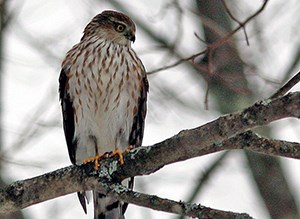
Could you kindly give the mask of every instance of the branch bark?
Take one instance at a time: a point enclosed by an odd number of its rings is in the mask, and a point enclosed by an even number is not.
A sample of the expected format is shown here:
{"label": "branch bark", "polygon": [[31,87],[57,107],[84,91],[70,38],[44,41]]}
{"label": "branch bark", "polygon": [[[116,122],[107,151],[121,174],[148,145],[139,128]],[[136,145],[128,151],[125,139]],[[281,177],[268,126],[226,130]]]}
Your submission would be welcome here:
{"label": "branch bark", "polygon": [[[93,165],[89,164],[81,166],[71,166],[30,179],[15,182],[0,191],[0,213],[8,213],[34,204],[79,191],[96,189],[105,194],[110,193],[127,202],[143,206],[146,204],[145,197],[152,206],[161,206],[160,202],[155,202],[152,196],[139,195],[133,200],[132,191],[112,189],[112,185],[126,178],[139,175],[151,174],[166,165],[172,163],[214,152],[227,149],[238,148],[245,148],[267,154],[269,154],[299,158],[299,143],[294,143],[283,141],[278,141],[263,138],[247,130],[253,129],[258,126],[266,125],[273,121],[289,117],[300,118],[300,92],[294,92],[275,99],[269,99],[258,102],[241,112],[224,116],[204,125],[194,129],[181,131],[180,133],[164,141],[151,146],[137,148],[124,155],[125,165],[119,165],[117,158],[109,158],[105,159],[100,162],[100,168],[97,172],[93,170]],[[159,210],[163,210],[168,211],[167,207]]]}
{"label": "branch bark", "polygon": [[113,184],[108,187],[106,183],[107,191],[112,195],[121,200],[160,211],[163,211],[176,214],[190,217],[195,218],[200,218],[207,219],[211,218],[218,219],[226,219],[239,218],[248,219],[252,218],[248,214],[242,213],[243,214],[226,211],[218,210],[206,207],[199,204],[193,204],[180,201],[178,202],[172,200],[166,199],[161,198],[156,196],[145,194],[133,191],[119,184]]}

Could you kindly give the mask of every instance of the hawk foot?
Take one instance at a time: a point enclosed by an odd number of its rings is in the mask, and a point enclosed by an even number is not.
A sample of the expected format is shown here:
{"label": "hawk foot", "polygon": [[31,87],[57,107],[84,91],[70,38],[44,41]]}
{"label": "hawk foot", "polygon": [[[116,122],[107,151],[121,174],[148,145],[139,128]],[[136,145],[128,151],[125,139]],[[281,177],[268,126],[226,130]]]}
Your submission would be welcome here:
{"label": "hawk foot", "polygon": [[98,153],[94,156],[93,157],[89,157],[83,160],[84,165],[85,164],[90,162],[94,162],[94,170],[96,170],[96,172],[99,168],[99,160],[103,158],[106,158],[107,157],[107,153],[105,153],[99,156]]}
{"label": "hawk foot", "polygon": [[128,152],[135,147],[131,146],[133,145],[129,145],[122,153],[124,154]]}
{"label": "hawk foot", "polygon": [[129,146],[122,152],[118,149],[114,149],[116,150],[112,152],[109,156],[110,157],[114,157],[112,156],[118,155],[119,157],[119,161],[122,166],[124,163],[123,155],[132,149],[133,149],[133,146],[129,145],[131,146]]}

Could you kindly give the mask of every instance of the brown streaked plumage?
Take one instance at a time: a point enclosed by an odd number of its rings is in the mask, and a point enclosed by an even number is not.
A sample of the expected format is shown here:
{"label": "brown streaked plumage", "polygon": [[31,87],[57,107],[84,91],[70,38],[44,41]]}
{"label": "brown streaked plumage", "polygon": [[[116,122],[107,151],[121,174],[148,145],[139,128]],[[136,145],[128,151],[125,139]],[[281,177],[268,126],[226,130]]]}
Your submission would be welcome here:
{"label": "brown streaked plumage", "polygon": [[[72,163],[77,165],[82,163],[84,159],[118,149],[122,151],[130,145],[136,147],[141,146],[143,137],[148,85],[144,66],[131,47],[131,42],[135,40],[135,25],[129,17],[119,12],[113,11],[103,11],[102,13],[94,17],[84,30],[84,34],[80,42],[69,51],[63,61],[59,81],[59,90],[62,109],[64,130],[70,158]],[[94,201],[94,218],[119,219],[124,218],[124,214],[127,204],[93,191]],[[84,191],[78,193],[79,199],[86,213],[86,207]],[[132,188],[134,179],[128,181],[128,186]]]}

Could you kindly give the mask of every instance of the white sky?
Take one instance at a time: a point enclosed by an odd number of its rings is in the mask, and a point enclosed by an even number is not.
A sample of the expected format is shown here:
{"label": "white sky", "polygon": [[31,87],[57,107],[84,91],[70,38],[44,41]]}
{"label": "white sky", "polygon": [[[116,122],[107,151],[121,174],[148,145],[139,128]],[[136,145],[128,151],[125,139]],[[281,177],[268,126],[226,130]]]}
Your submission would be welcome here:
{"label": "white sky", "polygon": [[[57,93],[60,64],[66,52],[81,38],[83,29],[92,17],[104,10],[112,7],[105,3],[100,4],[96,1],[64,0],[30,0],[24,1],[10,0],[9,9],[15,12],[11,26],[7,29],[4,58],[4,103],[2,107],[4,124],[3,132],[5,139],[4,149],[7,153],[7,162],[4,166],[4,174],[12,181],[31,177],[66,166],[70,164],[61,124],[60,106]],[[180,130],[192,128],[213,120],[219,116],[212,108],[208,111],[203,110],[205,82],[202,91],[195,83],[192,76],[185,72],[184,65],[169,71],[165,71],[149,78],[150,82],[149,108],[143,145],[150,145],[178,133]],[[248,28],[250,39],[250,48],[244,48],[245,54],[249,53],[247,60],[254,62],[260,61],[258,70],[269,79],[280,81],[287,66],[300,30],[298,24],[291,19],[299,7],[296,0],[291,0],[281,8],[281,0],[272,0],[260,18],[260,22],[265,25],[261,32],[267,51],[259,51],[258,42],[251,41],[252,28]],[[244,163],[244,158],[241,152],[233,152],[221,168],[207,184],[197,201],[203,205],[213,208],[238,212],[246,212],[256,218],[267,218],[260,199],[256,195],[256,188],[252,186],[249,172]],[[151,176],[137,177],[136,190],[176,200],[185,200],[200,173],[204,171],[219,154],[193,159],[166,167]],[[73,194],[27,208],[23,211],[31,218],[58,218],[62,219],[75,218],[92,218],[92,205],[89,205],[89,215],[85,216],[75,194]],[[145,2],[134,0],[129,3],[132,12],[159,33],[173,41],[177,29],[172,10],[160,15],[162,4],[159,0]],[[149,71],[175,60],[156,48],[154,44],[138,29],[136,42],[133,46]],[[197,42],[192,32],[200,32],[194,24],[196,17],[190,14],[184,18],[184,32],[180,44],[181,54],[188,56],[199,50],[194,46]],[[176,88],[176,94],[194,103],[199,112],[191,112],[168,101],[159,101],[159,93],[155,88],[158,83],[165,83],[167,87]],[[295,120],[286,120],[273,125],[277,138],[299,141],[299,122]],[[299,204],[300,190],[299,160],[283,159],[291,185]],[[147,218],[174,218],[174,215],[154,211],[130,205],[126,214],[128,218],[146,218],[143,213],[148,212]],[[256,85],[259,91],[271,92],[277,88],[261,82]],[[241,16],[258,6],[261,1],[256,1],[249,7],[241,7]],[[180,1],[182,6],[187,11],[194,8],[190,1]],[[19,141],[23,136],[37,135],[28,142]],[[285,15],[279,12],[287,10],[291,12]],[[266,23],[274,16],[271,24]],[[243,0],[244,5],[251,4]],[[258,78],[252,77],[253,82]],[[243,40],[241,34],[238,39]],[[35,129],[37,133],[31,133]]]}

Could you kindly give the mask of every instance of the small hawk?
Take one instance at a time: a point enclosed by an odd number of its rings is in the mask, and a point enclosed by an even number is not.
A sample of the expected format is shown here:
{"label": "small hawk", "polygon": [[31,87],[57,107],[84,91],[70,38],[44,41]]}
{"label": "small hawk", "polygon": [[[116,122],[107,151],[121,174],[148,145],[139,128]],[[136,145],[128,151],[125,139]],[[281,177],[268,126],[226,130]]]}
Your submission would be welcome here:
{"label": "small hawk", "polygon": [[[131,47],[131,42],[135,42],[135,34],[136,28],[134,22],[126,15],[117,11],[106,10],[94,17],[84,30],[84,34],[79,43],[74,46],[67,54],[62,63],[62,67],[59,79],[59,91],[62,110],[64,131],[70,159],[73,164],[80,165],[85,161],[94,160],[96,169],[98,159],[103,154],[114,151],[121,156],[123,151],[129,146],[136,147],[141,146],[143,137],[148,87],[145,68],[139,58]],[[93,191],[94,207],[94,218],[119,219],[124,218],[124,214],[127,204]],[[79,192],[78,197],[86,213],[86,205],[84,192]],[[134,182],[129,180],[128,186],[132,188]]]}

